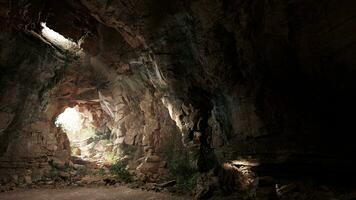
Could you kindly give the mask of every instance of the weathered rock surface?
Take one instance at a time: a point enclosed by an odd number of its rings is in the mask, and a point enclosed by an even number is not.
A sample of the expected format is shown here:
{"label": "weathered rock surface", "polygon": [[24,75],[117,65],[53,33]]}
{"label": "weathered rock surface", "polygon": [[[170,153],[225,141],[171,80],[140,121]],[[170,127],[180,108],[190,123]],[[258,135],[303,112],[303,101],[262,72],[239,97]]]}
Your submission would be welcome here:
{"label": "weathered rock surface", "polygon": [[[222,178],[216,189],[225,183],[239,185],[234,190],[243,188],[241,184],[247,181],[245,191],[251,196],[263,193],[289,198],[289,192],[280,187],[280,193],[271,192],[270,187],[259,190],[255,188],[257,178],[243,170],[244,166],[251,167],[264,177],[276,173],[311,175],[335,174],[339,170],[352,171],[356,161],[352,153],[356,151],[352,134],[354,130],[352,115],[356,112],[355,99],[351,92],[355,90],[355,22],[355,2],[350,0],[312,1],[305,0],[297,1],[222,0],[210,1],[203,0],[189,1],[108,1],[90,0],[50,2],[41,7],[39,1],[26,1],[0,5],[0,17],[2,25],[0,56],[0,168],[4,183],[10,179],[10,172],[15,168],[18,181],[29,179],[26,170],[35,168],[44,169],[34,174],[45,174],[48,168],[48,161],[54,158],[68,164],[70,150],[66,136],[53,125],[53,119],[67,106],[81,105],[84,112],[89,112],[97,129],[110,131],[109,146],[93,141],[84,144],[100,153],[80,152],[80,156],[86,155],[91,158],[102,157],[103,152],[110,152],[128,163],[128,170],[136,173],[142,181],[154,182],[167,175],[168,168],[178,164],[172,161],[181,149],[189,150],[187,165],[193,165],[201,174],[199,181],[207,180],[207,184],[198,189],[198,196],[208,195],[216,177],[228,173],[238,181]],[[40,21],[46,21],[49,27],[76,41],[84,37],[82,57],[74,57],[68,52],[64,52],[49,41],[35,40],[36,33],[40,34]],[[242,160],[247,162],[243,165],[235,166],[236,170],[220,172],[224,164]],[[170,156],[165,154],[177,134],[182,138]],[[259,167],[245,164],[258,159]]]}
{"label": "weathered rock surface", "polygon": [[[64,133],[57,129],[52,122],[52,118],[46,115],[46,107],[48,104],[48,92],[56,82],[56,78],[55,74],[60,72],[64,68],[66,64],[65,60],[58,59],[55,51],[38,43],[39,51],[25,35],[21,34],[13,34],[1,33],[2,48],[1,71],[1,116],[0,149],[0,176],[3,181],[9,180],[11,175],[16,175],[19,182],[30,183],[32,179],[37,179],[40,174],[45,172],[48,165],[48,161],[53,158],[65,162],[69,161],[70,155],[69,143],[67,138]],[[27,174],[28,170],[39,171],[32,174]]]}

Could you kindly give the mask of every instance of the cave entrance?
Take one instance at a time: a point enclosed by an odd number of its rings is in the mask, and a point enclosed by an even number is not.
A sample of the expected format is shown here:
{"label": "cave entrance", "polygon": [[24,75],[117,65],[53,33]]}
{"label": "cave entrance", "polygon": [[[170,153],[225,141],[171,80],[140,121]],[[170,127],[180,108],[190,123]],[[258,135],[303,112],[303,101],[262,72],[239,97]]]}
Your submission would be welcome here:
{"label": "cave entrance", "polygon": [[78,105],[73,107],[67,107],[62,113],[57,116],[55,123],[56,126],[61,128],[67,135],[70,143],[72,156],[74,156],[87,161],[99,163],[106,163],[110,164],[115,162],[117,159],[112,152],[113,146],[114,145],[110,137],[110,130],[107,128],[105,119],[102,115],[102,110],[96,110],[94,111],[86,106],[80,106]]}

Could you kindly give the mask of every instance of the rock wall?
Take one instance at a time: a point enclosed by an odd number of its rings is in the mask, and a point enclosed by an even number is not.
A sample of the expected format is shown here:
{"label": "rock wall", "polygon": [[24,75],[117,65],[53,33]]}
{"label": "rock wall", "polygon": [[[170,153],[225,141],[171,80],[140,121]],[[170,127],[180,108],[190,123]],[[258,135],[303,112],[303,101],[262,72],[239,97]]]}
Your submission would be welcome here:
{"label": "rock wall", "polygon": [[[200,141],[209,149],[213,148],[225,156],[219,157],[222,161],[251,156],[265,162],[283,162],[290,159],[296,162],[310,163],[309,157],[303,160],[302,156],[309,155],[315,163],[320,160],[335,162],[339,156],[346,156],[351,150],[352,145],[342,145],[350,139],[347,132],[349,118],[344,115],[347,106],[347,115],[351,114],[355,107],[351,104],[352,99],[348,92],[352,90],[354,84],[352,79],[354,62],[351,55],[354,50],[354,37],[350,36],[355,19],[352,13],[353,3],[349,1],[314,2],[304,1],[293,2],[277,1],[198,1],[190,2],[172,1],[162,2],[162,8],[155,6],[157,2],[138,1],[125,4],[118,2],[103,3],[83,0],[82,4],[87,7],[95,18],[120,32],[128,43],[138,50],[143,49],[142,57],[151,58],[151,62],[146,63],[150,77],[159,92],[163,93],[163,102],[169,110],[172,118],[181,129],[185,138],[201,137]],[[335,137],[334,132],[341,133],[341,137]],[[191,106],[193,112],[184,112]],[[158,66],[159,73],[155,73],[155,66]],[[337,146],[337,151],[328,147]],[[335,105],[346,106],[339,109]]]}
{"label": "rock wall", "polygon": [[[326,168],[334,169],[338,166],[350,166],[355,162],[351,153],[355,150],[352,138],[352,115],[355,110],[353,92],[355,88],[354,69],[355,37],[353,33],[355,25],[355,2],[347,0],[337,1],[295,1],[223,0],[209,1],[205,0],[187,1],[111,1],[83,0],[65,2],[65,6],[57,3],[47,3],[47,10],[41,9],[34,1],[32,8],[14,15],[28,27],[38,30],[34,13],[43,13],[39,20],[48,19],[54,29],[76,40],[86,35],[83,48],[86,53],[84,62],[95,74],[100,106],[112,120],[110,126],[118,155],[128,155],[127,146],[133,146],[136,153],[130,156],[130,169],[152,173],[148,176],[142,175],[143,179],[151,179],[161,165],[160,150],[166,135],[176,134],[179,129],[185,147],[198,155],[195,161],[200,172],[208,172],[225,162],[244,159],[258,161],[263,165],[287,164],[296,168],[303,166],[304,171]],[[14,113],[7,112],[2,115],[1,127],[6,127]],[[63,10],[70,12],[64,20],[58,17]],[[71,24],[82,19],[77,25]],[[69,20],[71,25],[65,26]]]}
{"label": "rock wall", "polygon": [[[58,128],[54,127],[54,120],[67,107],[79,106],[84,111],[91,112],[97,129],[104,127],[110,130],[110,142],[112,146],[109,153],[118,158],[128,162],[128,168],[131,172],[136,173],[141,180],[150,182],[156,181],[160,178],[167,178],[166,164],[162,158],[162,148],[165,144],[164,138],[169,138],[169,136],[179,134],[175,125],[161,101],[162,93],[155,91],[154,85],[148,75],[145,65],[150,59],[137,53],[130,43],[125,42],[125,35],[118,34],[116,30],[103,24],[95,26],[83,46],[85,54],[75,57],[39,35],[37,29],[33,27],[23,27],[22,23],[18,26],[8,28],[25,38],[25,42],[36,41],[28,44],[29,48],[37,49],[54,54],[51,63],[44,63],[48,70],[34,63],[31,67],[41,73],[56,69],[49,77],[37,77],[37,73],[27,74],[19,70],[11,74],[13,75],[20,74],[27,79],[39,80],[44,86],[40,85],[32,90],[26,88],[26,92],[35,94],[38,89],[43,95],[39,101],[34,101],[26,107],[31,110],[19,113],[19,118],[29,114],[33,115],[39,137],[49,137],[54,133],[63,134],[58,140],[48,139],[51,143],[47,141],[42,141],[35,146],[29,146],[25,152],[37,153],[44,159],[40,163],[47,169],[53,156],[50,152],[37,151],[36,148],[49,149],[55,148],[58,155],[66,153],[66,157],[55,158],[56,162],[69,164],[70,149],[67,137]],[[34,12],[38,12],[37,4],[32,2],[33,7],[14,10],[13,16],[21,15],[15,18],[8,18],[4,20],[13,25],[14,21],[18,20],[25,24],[32,23],[30,17]],[[24,138],[21,144],[13,138],[13,130],[4,131],[9,135],[8,141],[4,141],[4,146],[8,143],[14,143],[14,150],[23,148],[15,146],[33,142],[31,138],[21,136],[26,133],[20,130],[17,134]],[[24,157],[20,170],[32,168],[26,165],[30,162],[37,166],[39,161]],[[13,159],[22,154],[19,153],[15,155],[3,156],[4,162],[8,163],[7,167],[15,165]],[[62,33],[67,33],[69,27],[59,26],[64,21],[58,21],[55,26],[47,25]],[[24,50],[23,58],[33,59],[37,54],[33,55]],[[20,50],[12,44],[8,44],[9,50],[16,52]],[[4,114],[4,130],[11,115]],[[5,81],[2,90],[11,90],[10,85]],[[72,34],[77,32],[76,28],[67,35],[72,38],[79,38]],[[4,175],[21,173],[9,169]],[[57,67],[55,63],[63,61],[63,66]],[[13,55],[3,55],[7,59],[12,59]],[[20,84],[18,79],[14,79],[14,84]],[[26,11],[26,17],[22,16],[21,11]],[[37,59],[41,59],[45,55],[39,54]],[[4,154],[12,151],[8,149],[4,149]],[[20,68],[20,64],[16,63],[13,67]],[[23,106],[21,102],[17,102],[18,106]],[[6,78],[11,73],[2,76]],[[19,48],[25,45],[19,44]],[[8,97],[13,100],[12,96]]]}
{"label": "rock wall", "polygon": [[39,41],[34,41],[25,34],[17,33],[1,33],[1,110],[0,115],[1,127],[0,138],[1,144],[0,157],[1,179],[6,182],[11,178],[16,182],[22,183],[31,181],[31,177],[35,180],[44,175],[48,170],[48,161],[52,159],[56,159],[62,162],[68,162],[70,157],[69,143],[66,135],[55,127],[52,118],[54,116],[47,112],[48,98],[48,93],[58,80],[57,75],[66,67],[66,62],[63,58],[59,58],[53,49],[48,48]]}

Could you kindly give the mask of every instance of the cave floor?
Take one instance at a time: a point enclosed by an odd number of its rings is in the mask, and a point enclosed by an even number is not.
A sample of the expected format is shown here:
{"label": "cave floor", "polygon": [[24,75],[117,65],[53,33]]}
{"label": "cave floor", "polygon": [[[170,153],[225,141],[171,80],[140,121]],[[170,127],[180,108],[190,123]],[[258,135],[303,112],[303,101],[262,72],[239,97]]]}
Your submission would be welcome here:
{"label": "cave floor", "polygon": [[98,200],[96,199],[105,200],[134,200],[138,199],[143,200],[178,200],[189,199],[189,197],[185,197],[173,196],[169,194],[165,193],[161,193],[141,190],[139,189],[131,189],[127,187],[123,186],[117,187],[78,187],[72,188],[50,189],[45,188],[35,189],[17,189],[13,191],[2,193],[0,193],[0,200],[50,200],[48,199],[55,200]]}

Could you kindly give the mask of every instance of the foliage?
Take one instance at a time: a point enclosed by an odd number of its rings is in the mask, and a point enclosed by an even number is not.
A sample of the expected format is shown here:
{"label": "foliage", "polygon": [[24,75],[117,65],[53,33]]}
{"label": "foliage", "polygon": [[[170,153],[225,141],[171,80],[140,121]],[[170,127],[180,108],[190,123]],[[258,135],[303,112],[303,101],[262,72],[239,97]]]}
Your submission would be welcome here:
{"label": "foliage", "polygon": [[105,140],[110,140],[110,132],[95,132],[95,135],[93,137],[94,141]]}
{"label": "foliage", "polygon": [[100,168],[98,172],[98,173],[100,176],[104,176],[105,174],[105,170],[102,168]]}
{"label": "foliage", "polygon": [[217,159],[213,149],[210,148],[202,145],[200,148],[199,152],[197,154],[197,164],[200,171],[204,171],[206,172],[216,167],[217,165]]}
{"label": "foliage", "polygon": [[177,180],[177,185],[179,190],[182,190],[184,193],[187,189],[191,191],[195,188],[198,175],[198,173],[195,167],[193,167],[190,163],[189,157],[182,156],[184,157],[177,156],[167,162],[168,163],[168,167],[171,177]]}
{"label": "foliage", "polygon": [[104,155],[105,160],[109,162],[110,163],[116,163],[118,159],[118,158],[114,152],[105,152]]}
{"label": "foliage", "polygon": [[119,160],[117,162],[110,167],[110,172],[114,175],[119,179],[125,182],[132,182],[133,178],[131,174],[126,170],[126,167],[127,163],[123,161]]}
{"label": "foliage", "polygon": [[164,156],[167,162],[167,165],[171,178],[177,180],[177,187],[176,189],[183,193],[187,192],[191,192],[195,188],[198,175],[198,173],[194,163],[196,159],[188,151],[183,145],[178,134],[175,136],[173,136],[166,140],[163,148]]}

